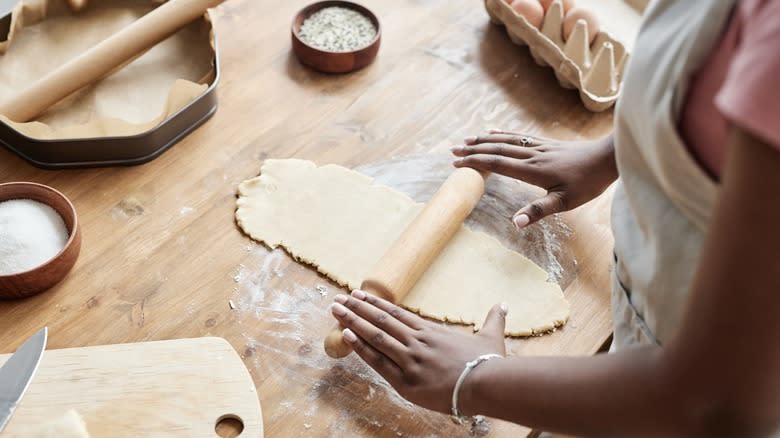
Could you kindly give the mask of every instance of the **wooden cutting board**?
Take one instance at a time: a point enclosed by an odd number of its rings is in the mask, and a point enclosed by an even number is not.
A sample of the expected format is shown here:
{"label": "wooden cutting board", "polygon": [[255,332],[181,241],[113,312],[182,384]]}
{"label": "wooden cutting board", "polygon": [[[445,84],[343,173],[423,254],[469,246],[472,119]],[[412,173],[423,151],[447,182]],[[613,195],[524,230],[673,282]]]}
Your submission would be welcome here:
{"label": "wooden cutting board", "polygon": [[[263,437],[263,425],[260,404],[252,378],[235,350],[223,338],[200,338],[67,349],[45,351],[39,368],[25,396],[1,436],[23,436],[29,428],[60,417],[73,408],[82,416],[92,437],[216,437],[215,426],[222,418],[239,418],[245,427],[240,437]],[[0,364],[4,363],[11,355],[1,355]]]}

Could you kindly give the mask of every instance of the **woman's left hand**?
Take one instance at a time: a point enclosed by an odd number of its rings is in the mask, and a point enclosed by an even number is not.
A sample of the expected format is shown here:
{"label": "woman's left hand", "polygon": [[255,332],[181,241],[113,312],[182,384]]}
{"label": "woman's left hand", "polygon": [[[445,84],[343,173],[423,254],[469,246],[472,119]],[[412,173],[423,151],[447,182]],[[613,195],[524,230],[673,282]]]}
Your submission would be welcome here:
{"label": "woman's left hand", "polygon": [[507,309],[505,304],[494,306],[489,313],[482,329],[476,334],[461,334],[442,325],[427,321],[414,314],[387,301],[361,291],[354,291],[351,296],[337,295],[330,311],[344,328],[344,339],[364,361],[388,381],[404,398],[421,406],[444,413],[450,413],[450,403],[454,386],[466,363],[484,354],[494,353],[505,356],[504,332]]}

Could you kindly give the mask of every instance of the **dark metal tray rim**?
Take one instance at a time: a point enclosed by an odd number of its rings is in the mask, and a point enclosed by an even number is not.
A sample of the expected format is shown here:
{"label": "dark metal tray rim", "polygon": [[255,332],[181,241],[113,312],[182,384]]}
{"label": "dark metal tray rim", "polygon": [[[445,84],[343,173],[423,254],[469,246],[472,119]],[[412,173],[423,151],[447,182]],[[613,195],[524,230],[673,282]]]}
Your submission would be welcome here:
{"label": "dark metal tray rim", "polygon": [[[16,154],[34,166],[47,169],[58,169],[100,167],[129,166],[143,164],[158,157],[205,122],[216,112],[217,106],[216,89],[220,79],[219,52],[217,37],[214,28],[213,20],[209,19],[212,29],[214,77],[212,82],[203,94],[147,131],[129,136],[114,136],[90,138],[55,139],[39,139],[27,136],[0,119],[0,144]],[[81,145],[98,142],[103,143],[118,143],[115,147],[130,147],[134,144],[146,141],[157,133],[164,133],[171,128],[167,125],[174,121],[190,115],[194,116],[198,106],[202,106],[207,103],[208,109],[204,111],[200,111],[200,115],[185,129],[176,134],[164,136],[170,139],[163,143],[150,153],[131,158],[63,161],[51,161],[35,158],[21,147],[10,144],[8,139],[2,135],[3,131],[10,131],[14,137],[18,137],[12,141],[31,145],[53,145],[64,147],[75,145]]]}

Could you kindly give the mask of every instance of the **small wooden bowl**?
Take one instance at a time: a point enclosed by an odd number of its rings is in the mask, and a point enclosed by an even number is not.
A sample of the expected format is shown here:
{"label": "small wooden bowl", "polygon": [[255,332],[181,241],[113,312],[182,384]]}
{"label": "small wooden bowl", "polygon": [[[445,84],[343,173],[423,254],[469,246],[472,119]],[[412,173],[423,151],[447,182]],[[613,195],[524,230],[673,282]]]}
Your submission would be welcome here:
{"label": "small wooden bowl", "polygon": [[76,211],[73,205],[62,193],[48,186],[29,182],[0,183],[0,202],[16,199],[30,199],[47,205],[54,209],[62,218],[69,232],[69,238],[64,247],[57,255],[42,265],[27,271],[8,275],[0,275],[0,299],[16,299],[31,296],[46,291],[64,279],[74,265],[79,254],[81,246],[81,234]]}
{"label": "small wooden bowl", "polygon": [[[302,9],[294,18],[291,31],[293,51],[302,63],[324,73],[348,73],[362,68],[370,64],[376,57],[381,43],[381,27],[376,15],[363,6],[348,1],[333,0],[314,3]],[[377,29],[377,34],[373,41],[365,47],[349,52],[331,52],[311,46],[301,40],[298,34],[303,23],[309,16],[322,9],[335,6],[347,8],[358,12],[367,17]]]}

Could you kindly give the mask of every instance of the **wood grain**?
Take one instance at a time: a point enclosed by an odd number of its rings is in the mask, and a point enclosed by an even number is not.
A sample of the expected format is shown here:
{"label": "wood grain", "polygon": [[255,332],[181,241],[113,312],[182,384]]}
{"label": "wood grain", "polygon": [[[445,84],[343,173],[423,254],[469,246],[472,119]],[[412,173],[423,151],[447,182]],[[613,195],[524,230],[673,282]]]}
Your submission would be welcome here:
{"label": "wood grain", "polygon": [[[241,419],[246,436],[263,436],[262,412],[251,378],[237,354],[225,340],[217,338],[200,338],[166,341],[52,350],[45,351],[38,370],[25,396],[9,422],[2,436],[25,437],[31,428],[61,417],[69,410],[76,410],[86,423],[90,435],[96,437],[135,437],[144,436],[167,437],[181,436],[210,438],[215,436],[216,425],[225,417]],[[11,356],[3,354],[0,358],[0,366]]]}
{"label": "wood grain", "polygon": [[[219,88],[220,106],[214,118],[153,162],[138,167],[48,172],[33,168],[6,150],[0,150],[0,181],[29,180],[51,185],[69,196],[79,212],[83,235],[83,251],[73,271],[63,282],[47,293],[22,301],[0,302],[0,350],[9,353],[44,324],[50,327],[50,348],[57,348],[219,335],[240,352],[258,388],[268,437],[307,436],[520,436],[529,430],[495,420],[474,428],[455,426],[448,417],[406,405],[371,372],[352,357],[334,362],[326,357],[321,346],[323,333],[334,323],[325,310],[340,289],[281,253],[268,251],[242,235],[233,221],[236,185],[258,173],[262,159],[295,157],[354,167],[413,156],[427,156],[435,163],[448,161],[449,147],[492,127],[566,139],[601,137],[611,131],[612,113],[593,114],[583,107],[576,92],[561,89],[550,69],[536,66],[526,49],[510,43],[503,29],[492,26],[480,2],[469,0],[363,0],[363,4],[375,12],[383,24],[383,44],[375,63],[350,75],[323,75],[301,65],[290,49],[290,22],[307,1],[230,0],[215,10],[223,76]],[[594,354],[610,334],[608,279],[612,246],[608,223],[609,195],[559,218],[573,232],[561,242],[567,255],[564,289],[572,304],[571,320],[563,329],[544,337],[508,341],[512,354],[585,355]],[[538,245],[540,241],[521,240],[511,229],[508,215],[485,213],[516,209],[538,192],[525,185],[513,185],[495,196],[499,201],[475,213],[479,226],[494,229],[501,239],[519,247]],[[405,177],[423,182],[428,175],[409,170]]]}

